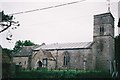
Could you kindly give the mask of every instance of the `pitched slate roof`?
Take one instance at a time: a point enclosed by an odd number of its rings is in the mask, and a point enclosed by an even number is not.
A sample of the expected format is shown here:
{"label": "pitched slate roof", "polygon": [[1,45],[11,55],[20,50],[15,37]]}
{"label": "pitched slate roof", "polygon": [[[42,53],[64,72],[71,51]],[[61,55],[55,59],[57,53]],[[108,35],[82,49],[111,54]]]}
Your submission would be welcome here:
{"label": "pitched slate roof", "polygon": [[33,48],[34,49],[38,47],[35,46],[24,46],[19,52],[15,53],[14,57],[15,55],[16,57],[19,56],[28,56],[32,55]]}
{"label": "pitched slate roof", "polygon": [[77,43],[62,43],[50,44],[41,46],[33,50],[38,50],[42,49],[49,50],[54,50],[57,49],[55,50],[59,49],[57,50],[66,49],[82,49],[91,48],[91,47],[93,43],[94,42],[81,42]]}

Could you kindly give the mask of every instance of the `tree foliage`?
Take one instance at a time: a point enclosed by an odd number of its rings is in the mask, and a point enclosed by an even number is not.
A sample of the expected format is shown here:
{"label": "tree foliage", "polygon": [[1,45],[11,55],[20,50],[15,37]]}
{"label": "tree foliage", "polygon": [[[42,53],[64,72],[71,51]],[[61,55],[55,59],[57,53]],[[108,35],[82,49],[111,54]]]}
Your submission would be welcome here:
{"label": "tree foliage", "polygon": [[23,40],[23,46],[29,46],[36,45],[34,43],[29,40],[25,40],[24,42]]}
{"label": "tree foliage", "polygon": [[12,50],[5,48],[3,48],[2,51],[3,55],[6,54],[10,59],[12,56]]}
{"label": "tree foliage", "polygon": [[120,19],[119,17],[118,27],[120,27]]}
{"label": "tree foliage", "polygon": [[13,19],[13,16],[5,15],[2,11],[2,21],[9,21]]}
{"label": "tree foliage", "polygon": [[117,63],[117,68],[120,74],[120,35],[119,35],[115,37],[115,57],[118,64]]}
{"label": "tree foliage", "polygon": [[[1,17],[0,18],[1,18],[0,22],[2,22],[2,24],[0,24],[2,27],[2,29],[0,29],[0,33],[3,32],[12,26],[21,26],[20,25],[18,21],[16,22],[17,21],[13,21],[13,16],[9,15],[5,15],[3,10],[1,13],[0,11]],[[16,28],[18,27],[14,27]]]}
{"label": "tree foliage", "polygon": [[23,46],[31,46],[36,45],[34,43],[29,40],[22,41],[20,40],[16,42],[14,47],[13,50],[15,52],[19,51]]}

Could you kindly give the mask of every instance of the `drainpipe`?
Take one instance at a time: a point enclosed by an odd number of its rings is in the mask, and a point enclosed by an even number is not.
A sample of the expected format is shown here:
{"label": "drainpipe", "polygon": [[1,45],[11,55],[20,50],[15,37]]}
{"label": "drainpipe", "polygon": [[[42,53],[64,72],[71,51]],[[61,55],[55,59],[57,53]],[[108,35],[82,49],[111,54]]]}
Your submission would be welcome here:
{"label": "drainpipe", "polygon": [[116,72],[116,61],[114,59],[114,64],[113,62],[114,68],[114,72]]}
{"label": "drainpipe", "polygon": [[84,57],[83,65],[83,69],[86,70],[86,65],[87,59],[88,58]]}
{"label": "drainpipe", "polygon": [[112,62],[110,60],[110,74],[112,74]]}
{"label": "drainpipe", "polygon": [[58,51],[57,49],[56,56],[56,60],[55,69],[57,69],[58,65],[57,67],[58,63]]}

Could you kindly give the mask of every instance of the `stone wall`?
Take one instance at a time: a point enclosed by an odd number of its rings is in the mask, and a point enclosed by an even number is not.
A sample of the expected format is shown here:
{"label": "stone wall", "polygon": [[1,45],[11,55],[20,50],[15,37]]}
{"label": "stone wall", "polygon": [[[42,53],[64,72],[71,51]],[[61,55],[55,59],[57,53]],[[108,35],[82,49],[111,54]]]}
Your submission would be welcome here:
{"label": "stone wall", "polygon": [[106,13],[104,14],[94,15],[94,29],[93,36],[95,37],[96,36],[100,36],[101,35],[100,32],[100,27],[103,27],[104,28],[103,33],[103,35],[109,35],[114,36],[114,19],[111,13]]}
{"label": "stone wall", "polygon": [[22,65],[22,68],[28,68],[28,57],[13,57],[13,62],[17,65]]}
{"label": "stone wall", "polygon": [[[43,66],[43,59],[47,58],[45,54],[44,54],[42,50],[37,51],[33,52],[33,54],[31,60],[32,58],[31,64],[32,70],[34,68],[35,69],[40,66],[38,66],[38,61],[41,61],[42,63],[42,68]],[[55,60],[53,59],[49,60],[51,59],[47,59],[47,64],[46,68],[51,69],[55,69]]]}
{"label": "stone wall", "polygon": [[103,38],[105,37],[101,38],[103,37],[99,38],[97,38],[95,42],[95,46],[94,50],[96,54],[96,69],[100,70],[103,69],[101,70],[106,70],[107,69],[108,71],[109,67],[109,61],[111,60],[110,57],[111,59],[110,52],[110,44],[109,46],[110,43],[108,38]]}
{"label": "stone wall", "polygon": [[43,57],[44,59],[44,55],[42,51],[40,50],[41,51],[37,51],[33,52],[32,58],[30,59],[32,59],[31,63],[31,67],[35,69],[39,66],[37,64],[39,60],[40,61],[42,62]]}
{"label": "stone wall", "polygon": [[[93,66],[94,61],[93,60],[92,49],[78,49],[76,50],[58,50],[50,51],[53,55],[57,61],[57,63],[55,65],[58,67],[55,69],[84,69],[85,66],[85,69],[89,70],[94,69],[94,64]],[[63,65],[64,61],[64,55],[66,51],[68,52],[70,57],[70,61],[68,65],[66,66]],[[85,61],[85,65],[84,67],[84,63]]]}
{"label": "stone wall", "polygon": [[[71,50],[73,49],[69,50],[52,50],[50,51],[50,50],[47,52],[52,52],[51,53],[54,58],[55,59],[49,60],[48,58],[48,63],[47,68],[50,69],[79,69],[84,70],[82,69],[89,70],[93,70],[94,68],[94,63],[95,65],[94,61],[94,57],[92,53],[92,49],[91,48],[89,49],[81,49]],[[43,59],[46,58],[43,52],[42,51],[42,50],[38,51],[37,51],[33,53],[32,58],[31,67],[36,69],[38,65],[37,64],[38,61],[41,61],[41,63]],[[65,52],[67,52],[70,58],[70,60],[68,64],[69,65],[64,65],[64,60]]]}
{"label": "stone wall", "polygon": [[55,66],[56,62],[52,60],[48,60],[48,64],[47,68],[50,69],[55,69]]}

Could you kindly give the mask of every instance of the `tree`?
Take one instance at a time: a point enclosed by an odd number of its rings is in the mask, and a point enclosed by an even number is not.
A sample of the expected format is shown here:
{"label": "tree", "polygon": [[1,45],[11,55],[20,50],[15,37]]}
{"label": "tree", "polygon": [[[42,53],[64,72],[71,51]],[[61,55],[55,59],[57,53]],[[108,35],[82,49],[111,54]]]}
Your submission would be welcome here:
{"label": "tree", "polygon": [[23,44],[25,46],[29,46],[36,45],[34,43],[29,40],[25,40]]}
{"label": "tree", "polygon": [[118,26],[119,28],[120,26],[120,19],[119,17]]}
{"label": "tree", "polygon": [[18,22],[13,21],[13,16],[7,15],[4,14],[4,11],[2,11],[1,14],[1,18],[0,22],[3,22],[0,24],[3,28],[4,29],[0,30],[0,33],[6,30],[13,25],[15,25],[15,23],[17,27],[18,26],[21,24],[17,24],[20,22],[16,21]]}
{"label": "tree", "polygon": [[14,75],[12,71],[14,70],[12,66],[13,65],[12,62],[13,64],[12,59],[12,50],[5,48],[3,48],[2,51],[2,76],[3,80],[5,78],[10,78]]}
{"label": "tree", "polygon": [[31,46],[36,45],[34,43],[29,40],[21,41],[20,40],[15,43],[15,47],[13,49],[14,52],[16,52],[20,50],[23,46]]}
{"label": "tree", "polygon": [[[12,29],[16,29],[18,28],[13,26],[20,26],[19,22],[17,21],[13,21],[13,16],[11,15],[5,15],[3,11],[1,12],[0,13],[0,25],[1,29],[0,27],[0,33],[4,32],[5,31],[11,27],[12,25]],[[12,34],[9,34],[6,38],[6,40],[12,40]]]}
{"label": "tree", "polygon": [[120,77],[120,33],[119,35],[115,37],[115,57],[117,64],[117,69]]}
{"label": "tree", "polygon": [[11,60],[12,56],[12,50],[5,48],[3,48],[2,51],[3,55],[6,54]]}
{"label": "tree", "polygon": [[14,47],[13,50],[15,52],[19,51],[22,47],[23,46],[23,42],[19,40],[19,41],[16,42]]}

